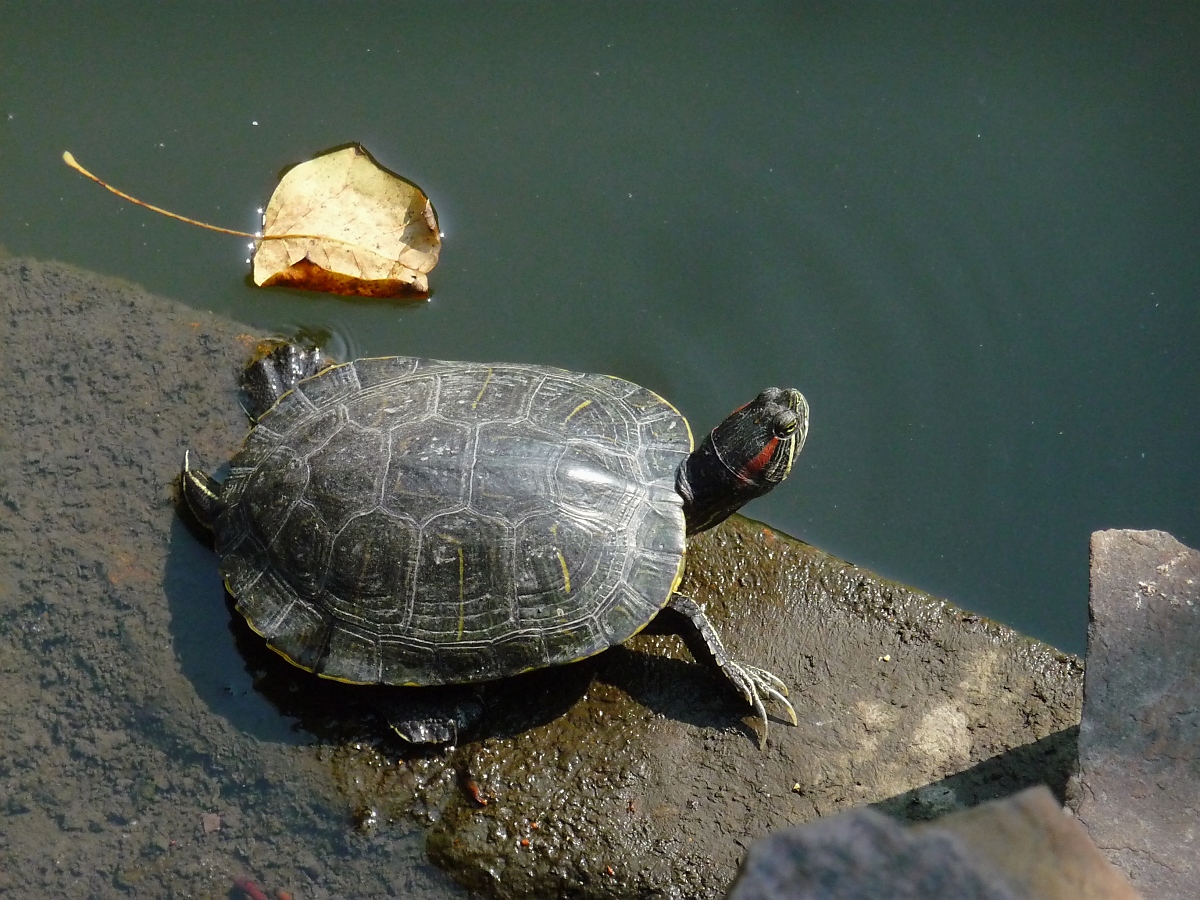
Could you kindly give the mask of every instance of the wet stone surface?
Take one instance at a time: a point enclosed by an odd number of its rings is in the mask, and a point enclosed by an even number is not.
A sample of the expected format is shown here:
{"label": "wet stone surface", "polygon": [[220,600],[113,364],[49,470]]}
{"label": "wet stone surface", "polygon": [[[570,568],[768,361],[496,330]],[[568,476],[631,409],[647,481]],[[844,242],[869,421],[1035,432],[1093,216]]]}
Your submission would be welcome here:
{"label": "wet stone surface", "polygon": [[15,897],[226,896],[235,877],[249,876],[271,896],[280,888],[302,897],[386,896],[449,897],[462,893],[424,859],[422,833],[411,827],[366,835],[349,828],[344,796],[331,779],[325,747],[253,690],[264,672],[261,646],[245,658],[237,651],[247,636],[232,626],[210,550],[179,524],[172,487],[186,443],[212,461],[229,457],[246,429],[234,397],[235,374],[245,354],[236,326],[147,294],[134,286],[53,263],[13,259],[0,262],[0,311],[8,339],[0,374],[0,744],[0,893]]}
{"label": "wet stone surface", "polygon": [[771,830],[860,804],[876,803],[888,813],[921,820],[1046,780],[1061,793],[1072,765],[1080,699],[1080,662],[921,594],[885,581],[749,520],[737,517],[694,543],[683,589],[705,603],[735,653],[779,674],[790,686],[800,725],[772,721],[767,750],[759,751],[753,722],[736,697],[688,659],[677,638],[643,636],[600,658],[585,700],[545,724],[511,736],[493,736],[456,752],[456,762],[491,799],[485,808],[455,793],[429,836],[431,855],[478,889],[506,897],[558,892],[574,896],[721,896],[751,841]]}
{"label": "wet stone surface", "polygon": [[221,892],[241,874],[300,896],[457,896],[460,890],[427,864],[424,852],[461,882],[492,896],[716,897],[727,888],[750,842],[770,830],[865,803],[906,819],[924,819],[1044,781],[1060,792],[1074,758],[1082,675],[1080,661],[915,591],[888,582],[747,519],[735,518],[692,544],[684,588],[707,607],[734,655],[778,673],[790,686],[800,725],[774,718],[765,751],[740,699],[688,656],[677,637],[648,635],[586,662],[488,687],[480,730],[457,748],[413,753],[386,729],[386,710],[406,699],[403,691],[349,687],[309,677],[267,650],[223,601],[212,550],[176,514],[173,483],[187,445],[211,467],[229,458],[246,432],[234,385],[250,340],[235,325],[66,266],[22,259],[0,262],[0,310],[11,333],[0,400],[1,659],[6,689],[0,697],[0,885],[17,895],[166,896]]}

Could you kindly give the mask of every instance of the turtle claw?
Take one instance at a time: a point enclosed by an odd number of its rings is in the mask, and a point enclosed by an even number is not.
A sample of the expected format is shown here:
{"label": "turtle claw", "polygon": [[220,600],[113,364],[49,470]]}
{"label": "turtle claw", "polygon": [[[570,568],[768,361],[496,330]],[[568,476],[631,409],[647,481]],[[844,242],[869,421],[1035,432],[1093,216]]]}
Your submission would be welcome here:
{"label": "turtle claw", "polygon": [[749,672],[763,693],[782,704],[788,711],[793,725],[797,724],[794,711],[788,699],[789,693],[787,688],[783,681],[769,671],[753,666],[743,664],[742,668]]}
{"label": "turtle claw", "polygon": [[744,668],[753,671],[758,678],[765,682],[785,697],[789,695],[788,689],[785,683],[779,678],[769,671],[745,664]]}
{"label": "turtle claw", "polygon": [[724,668],[727,675],[753,708],[756,715],[763,723],[763,730],[760,736],[759,745],[760,749],[765,749],[769,730],[769,719],[762,699],[763,695],[781,704],[786,710],[791,724],[795,727],[798,723],[795,711],[788,699],[786,686],[775,674],[751,665],[737,663],[730,660]]}

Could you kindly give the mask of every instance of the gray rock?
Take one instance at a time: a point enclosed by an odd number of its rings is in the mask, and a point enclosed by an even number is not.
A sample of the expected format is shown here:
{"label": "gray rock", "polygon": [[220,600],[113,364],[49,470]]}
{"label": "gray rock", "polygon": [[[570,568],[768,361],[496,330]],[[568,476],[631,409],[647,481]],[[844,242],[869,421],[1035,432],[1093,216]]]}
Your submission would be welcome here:
{"label": "gray rock", "polygon": [[754,844],[728,900],[874,900],[878,898],[1012,898],[1016,900],[1136,900],[1138,895],[1092,843],[1082,825],[1065,814],[1051,792],[1043,786],[946,816],[936,821],[908,828],[871,810],[858,810],[772,834]]}
{"label": "gray rock", "polygon": [[870,809],[860,809],[773,834],[755,843],[728,900],[927,900],[931,898],[956,898],[960,900],[1020,900],[1003,879],[986,867],[977,866],[965,845],[952,835],[939,830],[918,833]]}
{"label": "gray rock", "polygon": [[1134,885],[1149,898],[1200,898],[1200,554],[1161,531],[1110,530],[1092,534],[1091,592],[1084,713],[1079,736],[1080,772],[1075,808],[1094,839],[1117,867],[1128,873]]}
{"label": "gray rock", "polygon": [[1138,894],[1124,876],[1114,868],[1091,840],[1085,828],[1067,812],[1045,786],[1028,789],[1010,797],[953,813],[933,822],[916,826],[917,830],[952,834],[966,847],[974,866],[998,873],[1017,896],[1034,900],[1136,900]]}

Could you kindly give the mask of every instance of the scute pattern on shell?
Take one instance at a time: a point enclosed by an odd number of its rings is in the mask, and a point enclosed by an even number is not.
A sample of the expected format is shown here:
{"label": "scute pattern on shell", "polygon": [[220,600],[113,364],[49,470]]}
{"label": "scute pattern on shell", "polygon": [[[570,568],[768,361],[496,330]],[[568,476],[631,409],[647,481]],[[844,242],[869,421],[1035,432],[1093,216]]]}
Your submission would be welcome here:
{"label": "scute pattern on shell", "polygon": [[488,365],[397,357],[362,360],[334,367],[300,384],[259,421],[233,463],[216,532],[222,575],[250,625],[295,664],[331,678],[357,683],[432,684],[484,681],[583,658],[627,639],[649,621],[667,601],[683,570],[684,518],[674,479],[678,465],[693,448],[688,424],[671,405],[646,388],[615,378],[526,365]]}

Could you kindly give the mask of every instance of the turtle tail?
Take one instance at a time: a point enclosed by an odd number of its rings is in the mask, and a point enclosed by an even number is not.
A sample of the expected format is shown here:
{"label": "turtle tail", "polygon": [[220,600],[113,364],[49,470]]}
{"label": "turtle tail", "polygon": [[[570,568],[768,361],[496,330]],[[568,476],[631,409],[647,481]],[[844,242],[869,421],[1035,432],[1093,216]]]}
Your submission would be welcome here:
{"label": "turtle tail", "polygon": [[185,458],[181,476],[181,491],[189,509],[198,521],[208,529],[213,530],[218,515],[224,507],[221,497],[222,485],[201,470],[190,467],[190,451],[185,451]]}

